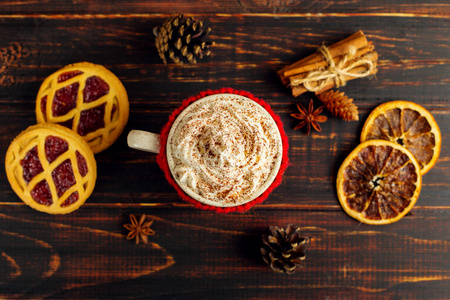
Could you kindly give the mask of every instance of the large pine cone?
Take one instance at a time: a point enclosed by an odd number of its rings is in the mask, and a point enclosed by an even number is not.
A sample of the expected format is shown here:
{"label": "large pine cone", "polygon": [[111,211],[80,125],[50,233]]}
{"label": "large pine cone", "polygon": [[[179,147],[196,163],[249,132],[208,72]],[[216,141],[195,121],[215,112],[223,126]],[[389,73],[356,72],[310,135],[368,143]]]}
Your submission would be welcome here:
{"label": "large pine cone", "polygon": [[197,60],[210,55],[210,47],[214,42],[203,42],[203,38],[207,36],[211,30],[211,27],[204,28],[203,22],[190,17],[184,20],[183,19],[183,14],[178,14],[180,15],[173,16],[166,20],[161,26],[154,28],[153,32],[156,37],[155,42],[160,58],[163,60],[164,64],[171,62],[179,64],[188,63],[195,64]]}
{"label": "large pine cone", "polygon": [[309,243],[309,237],[300,237],[300,228],[294,225],[289,224],[286,229],[280,228],[277,226],[270,226],[270,234],[262,236],[263,243],[263,247],[261,248],[261,252],[263,259],[275,272],[292,274],[295,270],[296,266],[300,266],[306,257],[305,252],[306,248]]}

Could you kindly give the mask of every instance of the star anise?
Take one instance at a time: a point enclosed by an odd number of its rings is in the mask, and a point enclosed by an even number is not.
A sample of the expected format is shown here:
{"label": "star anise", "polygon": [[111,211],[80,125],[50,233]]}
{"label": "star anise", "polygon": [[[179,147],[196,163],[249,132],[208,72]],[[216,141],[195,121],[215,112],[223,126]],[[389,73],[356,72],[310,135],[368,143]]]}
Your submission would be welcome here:
{"label": "star anise", "polygon": [[126,229],[130,231],[127,236],[127,239],[131,240],[132,239],[136,239],[136,243],[137,245],[141,239],[145,244],[148,242],[148,236],[150,235],[154,235],[155,233],[150,227],[152,224],[154,220],[152,219],[148,221],[146,221],[146,216],[147,215],[143,214],[138,222],[136,217],[132,213],[130,216],[131,224],[127,224],[123,225]]}
{"label": "star anise", "polygon": [[300,113],[295,114],[291,114],[291,116],[302,121],[293,129],[296,130],[301,128],[306,125],[306,131],[309,136],[311,126],[316,130],[320,132],[321,128],[318,122],[323,122],[327,121],[327,117],[319,114],[323,111],[324,106],[323,105],[318,108],[314,111],[313,105],[313,101],[311,98],[309,105],[308,112],[301,104],[297,104],[297,107]]}

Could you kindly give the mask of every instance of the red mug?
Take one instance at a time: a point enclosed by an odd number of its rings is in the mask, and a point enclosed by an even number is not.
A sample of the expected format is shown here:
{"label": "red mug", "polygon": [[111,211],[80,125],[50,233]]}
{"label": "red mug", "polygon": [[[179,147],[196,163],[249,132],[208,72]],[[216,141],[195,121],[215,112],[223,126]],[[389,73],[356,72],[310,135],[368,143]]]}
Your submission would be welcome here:
{"label": "red mug", "polygon": [[288,165],[288,139],[284,131],[282,122],[266,102],[255,97],[250,93],[229,88],[223,88],[219,90],[201,92],[196,96],[185,99],[180,106],[171,114],[160,135],[144,131],[132,130],[128,136],[128,145],[134,149],[157,153],[157,162],[163,171],[167,180],[176,190],[181,198],[198,208],[223,213],[246,211],[254,205],[262,202],[282,182],[282,176]]}

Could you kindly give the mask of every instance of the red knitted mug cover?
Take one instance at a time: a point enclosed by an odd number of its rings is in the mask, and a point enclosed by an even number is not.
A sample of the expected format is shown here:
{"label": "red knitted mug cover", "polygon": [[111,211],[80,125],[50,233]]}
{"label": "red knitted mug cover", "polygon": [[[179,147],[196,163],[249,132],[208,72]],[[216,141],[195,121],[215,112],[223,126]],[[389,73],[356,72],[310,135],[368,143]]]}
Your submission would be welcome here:
{"label": "red knitted mug cover", "polygon": [[[266,102],[257,98],[248,92],[235,90],[231,88],[223,88],[215,91],[210,90],[201,92],[197,95],[183,100],[182,105],[172,112],[168,121],[163,128],[160,134],[160,140],[161,148],[157,158],[157,163],[163,171],[167,180],[176,190],[181,198],[186,201],[193,204],[197,208],[205,210],[212,210],[220,213],[241,212],[246,211],[256,204],[263,202],[268,196],[282,181],[282,176],[288,165],[288,139],[284,131],[282,122],[278,116],[274,113]],[[187,195],[178,185],[172,176],[168,164],[166,153],[166,148],[169,132],[172,125],[179,114],[191,103],[204,97],[216,94],[222,94],[224,93],[240,95],[248,98],[258,103],[271,115],[275,122],[281,135],[283,152],[282,153],[282,161],[277,175],[271,185],[258,197],[251,201],[244,204],[232,207],[218,207],[204,204]]]}

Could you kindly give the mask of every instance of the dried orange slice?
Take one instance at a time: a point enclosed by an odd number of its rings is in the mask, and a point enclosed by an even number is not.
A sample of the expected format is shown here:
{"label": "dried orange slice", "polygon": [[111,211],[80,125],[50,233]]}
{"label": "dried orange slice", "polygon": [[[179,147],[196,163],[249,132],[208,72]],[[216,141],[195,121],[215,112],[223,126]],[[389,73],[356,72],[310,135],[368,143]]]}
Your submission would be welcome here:
{"label": "dried orange slice", "polygon": [[56,124],[47,123],[31,126],[16,137],[8,148],[5,159],[5,167],[8,179],[14,192],[28,205],[37,210],[51,214],[64,214],[69,213],[79,208],[91,194],[94,188],[96,180],[96,164],[93,152],[85,140],[71,130]]}
{"label": "dried orange slice", "polygon": [[429,111],[414,102],[398,100],[384,103],[374,109],[365,122],[361,135],[361,142],[373,139],[382,139],[397,143],[407,148],[414,156],[418,162],[421,170],[422,175],[428,172],[435,164],[439,156],[441,147],[441,135],[440,130],[434,118]]}
{"label": "dried orange slice", "polygon": [[342,207],[350,216],[364,223],[378,225],[396,222],[409,212],[416,202],[419,196],[421,188],[421,175],[419,165],[411,152],[398,144],[384,140],[369,140],[361,144],[353,150],[343,162],[338,172],[337,181],[337,194]]}

